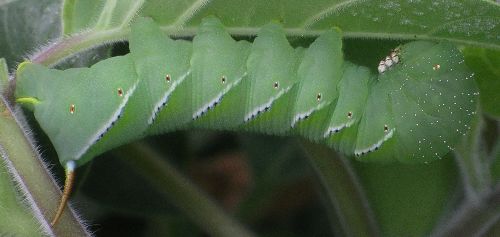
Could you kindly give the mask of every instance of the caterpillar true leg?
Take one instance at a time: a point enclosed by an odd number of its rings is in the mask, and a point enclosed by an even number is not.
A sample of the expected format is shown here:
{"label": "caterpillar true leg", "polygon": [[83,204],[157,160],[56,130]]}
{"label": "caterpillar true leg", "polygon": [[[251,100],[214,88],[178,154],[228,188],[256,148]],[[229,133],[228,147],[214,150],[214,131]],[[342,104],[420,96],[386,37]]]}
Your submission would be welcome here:
{"label": "caterpillar true leg", "polygon": [[65,171],[66,175],[63,192],[60,202],[60,203],[57,209],[56,214],[51,222],[51,226],[55,226],[61,217],[67,203],[73,187],[75,175],[75,171],[76,165],[75,161],[71,160],[66,163]]}

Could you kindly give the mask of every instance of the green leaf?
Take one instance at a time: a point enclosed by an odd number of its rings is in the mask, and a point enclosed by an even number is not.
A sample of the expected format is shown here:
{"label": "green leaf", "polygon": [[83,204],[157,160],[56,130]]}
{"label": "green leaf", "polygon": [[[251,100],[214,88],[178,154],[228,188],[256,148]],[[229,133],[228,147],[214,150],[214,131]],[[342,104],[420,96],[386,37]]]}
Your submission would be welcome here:
{"label": "green leaf", "polygon": [[498,36],[500,29],[500,6],[490,1],[478,1],[474,0],[458,1],[447,0],[435,1],[387,1],[383,0],[371,1],[357,1],[325,0],[309,1],[293,0],[257,1],[233,0],[229,1],[219,0],[210,1],[202,0],[188,2],[183,0],[171,1],[152,0],[146,2],[141,15],[150,16],[168,27],[197,26],[202,18],[208,15],[214,15],[222,19],[224,24],[230,27],[234,32],[244,34],[253,33],[253,27],[258,27],[270,21],[279,21],[283,23],[290,33],[305,35],[315,34],[315,31],[328,29],[334,26],[339,26],[347,37],[407,39],[426,39],[441,40],[445,39],[461,43],[467,43],[495,48],[500,48],[500,40]]}
{"label": "green leaf", "polygon": [[466,63],[475,73],[476,81],[480,90],[480,98],[481,106],[484,112],[499,119],[500,119],[500,92],[499,94],[500,86],[500,51],[490,50],[482,48],[470,47],[466,47],[464,52]]}
{"label": "green leaf", "polygon": [[47,43],[48,40],[58,37],[60,34],[60,20],[59,15],[60,9],[60,1],[46,0],[0,0],[0,57],[6,58],[8,65],[12,67],[30,53],[34,52],[37,46]]}
{"label": "green leaf", "polygon": [[51,55],[40,54],[32,60],[47,65],[52,65],[73,54],[95,46],[126,39],[130,31],[128,25],[135,15],[150,16],[163,25],[163,30],[172,35],[185,36],[193,36],[202,18],[213,14],[220,18],[231,34],[247,36],[255,35],[262,25],[271,21],[281,22],[289,36],[315,36],[334,26],[340,27],[346,37],[365,38],[447,40],[457,43],[496,49],[500,49],[500,40],[498,36],[500,31],[500,6],[492,1],[483,0],[479,1],[474,0],[454,1],[450,0],[432,1],[346,1],[318,0],[313,2],[296,0],[291,1],[279,0],[270,1],[266,0],[249,1],[241,0],[198,0],[194,1],[174,0],[125,1],[109,0],[91,0],[87,1],[65,0],[63,10],[63,32],[67,34],[85,31],[61,42],[62,47],[55,46],[47,49]]}
{"label": "green leaf", "polygon": [[69,34],[76,33],[84,29],[98,31],[120,29],[128,27],[128,23],[132,20],[146,0],[91,0],[87,1],[69,0],[65,0],[63,6],[63,34]]}

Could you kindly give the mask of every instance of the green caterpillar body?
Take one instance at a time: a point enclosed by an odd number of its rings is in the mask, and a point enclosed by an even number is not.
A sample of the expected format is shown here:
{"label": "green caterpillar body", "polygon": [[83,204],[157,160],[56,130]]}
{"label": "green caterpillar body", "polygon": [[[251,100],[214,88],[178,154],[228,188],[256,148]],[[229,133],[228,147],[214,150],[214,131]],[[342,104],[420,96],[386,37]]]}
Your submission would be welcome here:
{"label": "green caterpillar body", "polygon": [[129,54],[104,60],[88,68],[78,68],[61,71],[30,63],[23,63],[18,67],[16,97],[19,102],[30,102],[36,118],[53,143],[62,163],[75,160],[79,166],[102,152],[148,135],[189,128],[201,128],[251,131],[277,135],[296,134],[316,142],[322,142],[348,155],[355,155],[364,160],[399,160],[405,162],[433,160],[446,154],[467,130],[474,113],[477,90],[472,74],[466,67],[459,51],[450,43],[413,42],[403,45],[380,63],[378,76],[371,73],[369,69],[343,60],[341,33],[335,29],[327,31],[316,39],[308,49],[290,47],[281,26],[271,23],[263,27],[253,43],[233,40],[216,18],[205,18],[192,42],[169,39],[151,19],[140,18],[132,26]]}

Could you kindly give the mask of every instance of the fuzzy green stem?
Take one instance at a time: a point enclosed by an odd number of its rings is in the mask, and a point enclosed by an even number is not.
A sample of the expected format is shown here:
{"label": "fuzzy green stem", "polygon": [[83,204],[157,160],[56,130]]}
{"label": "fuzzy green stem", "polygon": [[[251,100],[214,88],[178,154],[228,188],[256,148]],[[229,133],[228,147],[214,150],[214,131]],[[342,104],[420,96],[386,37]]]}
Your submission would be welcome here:
{"label": "fuzzy green stem", "polygon": [[329,212],[332,220],[337,219],[339,223],[333,222],[340,228],[342,236],[380,236],[380,232],[376,223],[373,213],[363,192],[361,186],[348,161],[343,157],[337,155],[325,146],[304,142],[303,145],[309,155],[309,159],[313,167],[318,178],[323,186],[330,205],[333,210]]}
{"label": "fuzzy green stem", "polygon": [[467,201],[476,201],[482,193],[491,189],[492,178],[489,169],[490,161],[486,158],[488,158],[486,151],[487,149],[482,137],[485,127],[484,118],[478,116],[473,123],[473,128],[468,135],[462,139],[462,144],[455,149],[454,154],[455,159],[461,171]]}
{"label": "fuzzy green stem", "polygon": [[187,179],[161,156],[145,145],[138,143],[126,146],[122,149],[116,151],[125,162],[135,169],[140,171],[141,174],[148,174],[143,176],[160,191],[164,193],[167,198],[193,221],[211,236],[231,237],[232,236],[249,237],[254,235],[237,222],[227,215],[215,202],[210,199],[192,183]]}
{"label": "fuzzy green stem", "polygon": [[59,63],[65,59],[78,53],[109,43],[124,41],[130,32],[130,28],[118,28],[116,29],[101,31],[90,31],[84,32],[63,38],[49,45],[33,55],[30,59],[32,62],[49,66],[53,66]]}

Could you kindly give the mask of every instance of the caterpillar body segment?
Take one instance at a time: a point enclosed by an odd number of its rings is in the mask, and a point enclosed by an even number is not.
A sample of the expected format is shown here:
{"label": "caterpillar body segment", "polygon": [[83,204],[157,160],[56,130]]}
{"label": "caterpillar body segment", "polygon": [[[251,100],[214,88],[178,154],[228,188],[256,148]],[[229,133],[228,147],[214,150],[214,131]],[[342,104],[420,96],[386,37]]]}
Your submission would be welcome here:
{"label": "caterpillar body segment", "polygon": [[298,80],[297,73],[298,66],[304,55],[305,50],[302,48],[295,48],[291,47],[286,38],[283,29],[276,24],[272,23],[260,29],[259,36],[253,41],[252,50],[247,62],[248,77],[245,83],[248,84],[248,99],[246,103],[244,122],[242,126],[245,130],[276,135],[284,135],[289,132],[294,95],[297,89],[291,90]]}
{"label": "caterpillar body segment", "polygon": [[[222,113],[218,110],[215,110],[230,90],[241,83],[246,73],[246,64],[251,44],[245,41],[237,42],[226,32],[220,22],[214,18],[205,20],[196,38],[193,39],[193,52],[191,60],[192,90],[185,92],[192,94],[194,112],[192,116],[193,121],[192,126],[197,127],[202,127],[221,128],[217,121],[217,117],[222,119],[229,113]],[[213,116],[207,117],[209,112]],[[207,118],[204,120],[199,120],[203,117]]]}
{"label": "caterpillar body segment", "polygon": [[79,166],[98,154],[117,146],[149,135],[190,128],[199,128],[252,131],[275,135],[299,135],[316,142],[323,143],[345,154],[356,156],[363,160],[415,162],[424,162],[438,158],[447,153],[467,130],[474,112],[478,93],[471,73],[465,66],[458,50],[448,43],[414,42],[406,44],[391,52],[388,63],[384,59],[384,70],[375,75],[367,68],[343,60],[341,34],[337,29],[326,31],[308,48],[294,48],[290,46],[281,27],[273,23],[264,26],[253,43],[233,40],[216,18],[205,18],[192,42],[169,39],[151,19],[140,18],[133,24],[130,40],[130,54],[105,60],[91,67],[59,71],[24,62],[17,72],[17,97],[21,102],[34,97],[40,102],[32,105],[37,120],[53,142],[62,163],[74,160]]}
{"label": "caterpillar body segment", "polygon": [[376,79],[366,67],[359,66],[346,62],[343,69],[342,79],[337,86],[339,94],[336,103],[332,103],[328,112],[332,115],[327,117],[326,125],[322,131],[322,136],[328,145],[343,153],[352,155],[356,145],[356,140],[358,132],[358,125],[363,115],[366,106],[369,90]]}
{"label": "caterpillar body segment", "polygon": [[[394,154],[394,147],[386,145],[385,142],[393,138],[397,129],[392,112],[392,102],[387,92],[394,88],[395,84],[387,82],[380,82],[378,83],[374,83],[368,96],[365,109],[360,121],[358,128],[358,135],[356,140],[356,144],[354,152],[355,156],[361,157],[370,153],[374,153],[381,149],[390,150],[388,154]],[[386,160],[391,158],[391,156],[376,156],[372,159]]]}
{"label": "caterpillar body segment", "polygon": [[297,72],[298,82],[296,86],[298,90],[293,109],[291,127],[294,128],[298,125],[303,125],[297,127],[297,133],[311,140],[318,141],[323,138],[326,120],[332,115],[324,112],[319,112],[338,99],[339,93],[338,85],[343,77],[343,68],[346,63],[343,59],[342,46],[342,39],[339,31],[335,30],[331,30],[326,32],[316,39],[307,50],[298,68]]}
{"label": "caterpillar body segment", "polygon": [[[72,159],[70,157],[81,157],[90,153],[90,149],[105,142],[108,136],[104,137],[121,118],[122,113],[136,90],[138,83],[133,64],[130,56],[111,58],[86,69],[78,68],[62,71],[46,68],[36,64],[26,63],[17,72],[17,79],[16,93],[18,98],[27,97],[37,98],[39,102],[33,106],[35,117],[50,138],[63,164]],[[125,136],[117,136],[115,143],[127,142],[132,138]],[[106,110],[99,110],[100,106],[106,106]],[[105,97],[96,97],[101,94],[110,95]],[[120,96],[118,89],[125,93]],[[120,67],[112,66],[113,65],[120,65]],[[127,106],[127,110],[132,108]]]}

